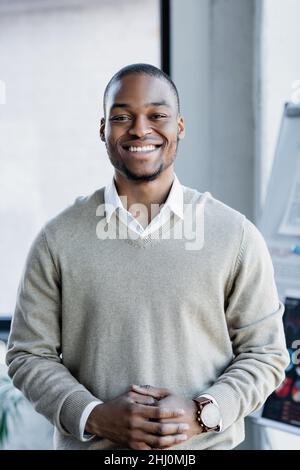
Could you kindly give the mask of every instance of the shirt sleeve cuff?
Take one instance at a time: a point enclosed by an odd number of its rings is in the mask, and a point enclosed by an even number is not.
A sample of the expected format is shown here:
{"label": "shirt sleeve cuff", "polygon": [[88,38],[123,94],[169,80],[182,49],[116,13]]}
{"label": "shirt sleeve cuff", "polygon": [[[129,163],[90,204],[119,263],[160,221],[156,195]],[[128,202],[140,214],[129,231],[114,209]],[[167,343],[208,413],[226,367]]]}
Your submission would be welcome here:
{"label": "shirt sleeve cuff", "polygon": [[[209,394],[201,394],[198,398],[203,397],[209,399],[220,409],[220,408],[217,401],[214,397]],[[214,432],[221,432],[222,430],[222,416],[220,419],[219,425],[218,423],[219,429],[219,430]]]}
{"label": "shirt sleeve cuff", "polygon": [[80,439],[82,442],[86,442],[91,440],[96,436],[89,433],[86,433],[85,430],[86,424],[89,416],[94,408],[98,405],[104,403],[101,401],[93,401],[86,406],[82,413],[80,420],[80,426],[79,424],[80,430],[79,429],[80,435]]}

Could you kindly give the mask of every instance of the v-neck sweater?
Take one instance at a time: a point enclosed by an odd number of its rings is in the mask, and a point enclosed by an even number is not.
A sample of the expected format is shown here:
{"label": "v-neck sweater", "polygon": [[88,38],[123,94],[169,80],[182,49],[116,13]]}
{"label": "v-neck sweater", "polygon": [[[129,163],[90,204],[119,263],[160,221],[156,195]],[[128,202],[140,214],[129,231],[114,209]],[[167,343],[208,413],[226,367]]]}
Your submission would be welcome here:
{"label": "v-neck sweater", "polygon": [[[285,369],[289,362],[282,325],[283,306],[278,298],[271,259],[262,235],[246,217],[206,193],[202,194],[191,188],[184,187],[184,221],[178,220],[174,214],[158,233],[143,239],[127,234],[127,238],[110,236],[114,233],[113,218],[106,224],[104,206],[104,187],[89,196],[78,198],[73,205],[45,224],[32,244],[20,284],[7,353],[8,372],[14,383],[32,403],[35,408],[55,425],[55,449],[108,449],[119,448],[115,443],[99,437],[87,442],[79,442],[79,424],[81,415],[86,406],[95,400],[108,401],[127,391],[131,383],[166,387],[189,400],[205,392],[216,399],[221,411],[224,430],[220,433],[203,433],[175,446],[174,449],[231,449],[244,439],[244,418],[263,404],[267,397],[283,381]],[[178,235],[181,223],[188,225],[192,213],[200,241],[194,245]]]}

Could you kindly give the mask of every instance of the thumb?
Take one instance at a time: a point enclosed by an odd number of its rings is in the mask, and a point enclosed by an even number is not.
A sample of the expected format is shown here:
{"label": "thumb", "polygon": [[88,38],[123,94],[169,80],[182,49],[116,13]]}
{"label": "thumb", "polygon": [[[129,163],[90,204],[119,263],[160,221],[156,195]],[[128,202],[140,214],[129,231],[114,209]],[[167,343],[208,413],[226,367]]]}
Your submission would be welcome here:
{"label": "thumb", "polygon": [[166,388],[161,388],[155,387],[148,385],[137,385],[133,384],[132,386],[131,384],[131,389],[141,394],[151,396],[157,399],[163,398],[171,394],[170,390]]}

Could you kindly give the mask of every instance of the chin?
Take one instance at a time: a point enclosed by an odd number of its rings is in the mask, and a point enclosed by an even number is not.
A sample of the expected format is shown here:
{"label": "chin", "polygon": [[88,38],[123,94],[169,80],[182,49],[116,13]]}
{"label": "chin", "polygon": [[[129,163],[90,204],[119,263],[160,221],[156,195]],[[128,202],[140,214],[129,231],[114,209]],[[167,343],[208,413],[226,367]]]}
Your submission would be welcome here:
{"label": "chin", "polygon": [[164,168],[163,169],[163,165],[162,165],[156,170],[143,173],[142,172],[138,173],[131,170],[126,167],[123,170],[127,178],[133,181],[152,181],[156,179],[162,172]]}

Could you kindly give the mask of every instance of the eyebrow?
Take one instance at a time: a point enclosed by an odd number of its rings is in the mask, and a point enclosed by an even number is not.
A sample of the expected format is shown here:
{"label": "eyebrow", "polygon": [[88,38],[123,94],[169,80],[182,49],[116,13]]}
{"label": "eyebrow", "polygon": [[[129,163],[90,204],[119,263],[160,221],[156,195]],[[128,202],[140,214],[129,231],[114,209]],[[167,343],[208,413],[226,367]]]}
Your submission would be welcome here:
{"label": "eyebrow", "polygon": [[[164,100],[157,102],[153,102],[145,104],[145,107],[149,107],[156,106],[154,107],[162,106],[166,106],[170,108],[172,107]],[[111,108],[111,110],[112,110],[116,108],[131,108],[131,105],[126,103],[114,103]]]}

